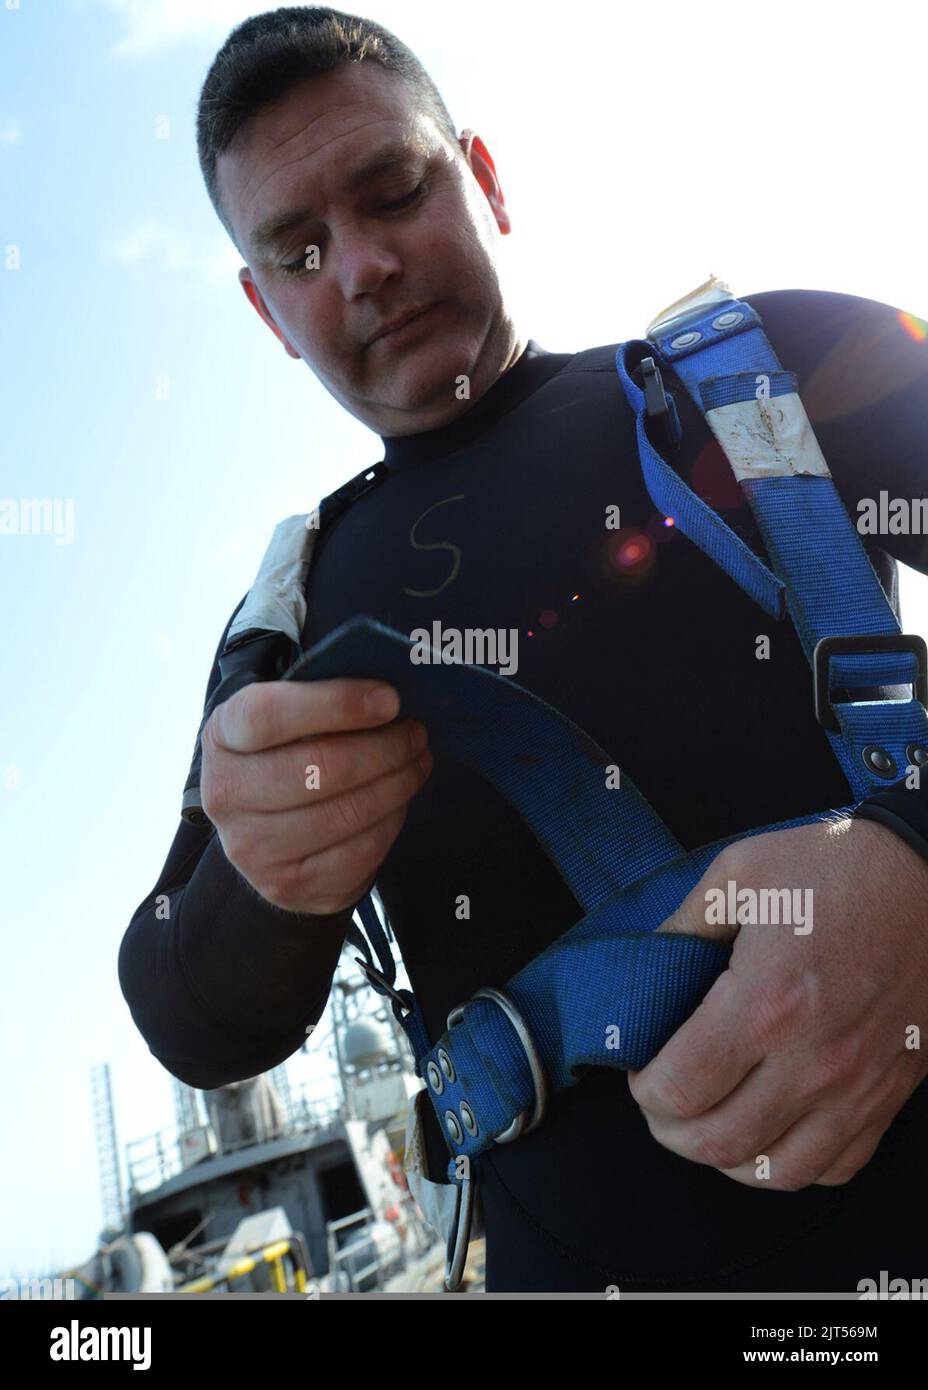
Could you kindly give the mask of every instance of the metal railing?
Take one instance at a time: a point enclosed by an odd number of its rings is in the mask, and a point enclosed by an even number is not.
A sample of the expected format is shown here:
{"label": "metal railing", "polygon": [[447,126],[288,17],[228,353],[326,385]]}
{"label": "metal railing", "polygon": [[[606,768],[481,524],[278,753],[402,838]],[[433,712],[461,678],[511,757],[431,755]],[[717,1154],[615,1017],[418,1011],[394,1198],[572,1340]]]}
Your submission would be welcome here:
{"label": "metal railing", "polygon": [[[341,1098],[332,1093],[331,1083],[325,1077],[316,1082],[306,1083],[292,1089],[290,1114],[283,1124],[263,1139],[251,1138],[223,1145],[213,1126],[205,1127],[214,1137],[215,1151],[209,1157],[233,1153],[265,1141],[324,1129],[342,1118]],[[184,1163],[182,1143],[184,1136],[175,1124],[128,1143],[125,1149],[129,1191],[137,1195],[147,1193],[196,1164]]]}
{"label": "metal railing", "polygon": [[[374,1214],[368,1206],[350,1215],[327,1223],[328,1278],[335,1292],[361,1292],[366,1284],[368,1288],[380,1286],[386,1276],[402,1262],[402,1252],[400,1246],[385,1252],[376,1239]],[[360,1228],[360,1234],[344,1245],[338,1239],[353,1228]]]}
{"label": "metal railing", "polygon": [[306,1293],[310,1272],[307,1248],[302,1232],[294,1232],[288,1237],[272,1242],[253,1251],[242,1253],[227,1263],[220,1259],[215,1268],[179,1285],[178,1291],[182,1293],[199,1294],[218,1291],[232,1292],[231,1283],[248,1277],[253,1287],[255,1281],[250,1277],[259,1272],[258,1286],[260,1290],[267,1284],[272,1292],[281,1293],[293,1291]]}

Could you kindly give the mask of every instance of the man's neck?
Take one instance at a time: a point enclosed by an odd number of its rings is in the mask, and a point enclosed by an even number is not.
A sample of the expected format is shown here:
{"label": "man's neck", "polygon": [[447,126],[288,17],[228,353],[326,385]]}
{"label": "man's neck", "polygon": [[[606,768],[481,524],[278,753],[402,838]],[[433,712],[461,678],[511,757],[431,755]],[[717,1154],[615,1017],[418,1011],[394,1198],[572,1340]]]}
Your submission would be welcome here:
{"label": "man's neck", "polygon": [[452,424],[467,414],[521,358],[529,341],[528,335],[521,333],[511,324],[510,343],[497,367],[488,373],[482,371],[480,362],[468,383],[468,394],[460,399],[453,393],[450,408],[447,399],[430,411],[424,411],[414,423],[399,424],[378,430],[382,439],[397,439],[407,436],[430,432]]}
{"label": "man's neck", "polygon": [[529,338],[507,362],[506,370],[499,373],[490,387],[477,399],[469,402],[467,411],[456,415],[451,421],[432,429],[399,436],[382,435],[385,462],[392,472],[437,460],[471,447],[511,410],[516,408],[548,379],[562,369],[574,354],[554,354]]}

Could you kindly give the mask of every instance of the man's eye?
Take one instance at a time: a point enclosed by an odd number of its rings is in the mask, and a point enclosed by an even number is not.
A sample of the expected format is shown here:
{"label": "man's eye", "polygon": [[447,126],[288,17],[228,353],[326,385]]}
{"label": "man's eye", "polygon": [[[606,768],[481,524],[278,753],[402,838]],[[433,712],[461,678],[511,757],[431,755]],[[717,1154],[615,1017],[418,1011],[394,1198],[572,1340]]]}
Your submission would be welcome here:
{"label": "man's eye", "polygon": [[382,205],[382,210],[387,211],[399,210],[414,203],[424,192],[428,186],[424,181],[418,184],[412,191],[399,199]]}
{"label": "man's eye", "polygon": [[[380,211],[400,211],[413,205],[423,197],[429,188],[426,182],[422,181],[412,190],[401,198],[381,205]],[[278,268],[280,273],[286,276],[294,277],[310,271],[306,263],[306,255],[298,259],[280,264]]]}
{"label": "man's eye", "polygon": [[[296,276],[304,273],[308,273],[315,268],[315,264],[307,264],[310,260],[310,247],[306,247],[299,258],[289,262],[281,263],[278,267],[279,272],[287,276]],[[314,250],[314,257],[317,255]]]}
{"label": "man's eye", "polygon": [[286,275],[295,276],[307,269],[307,258],[304,254],[300,259],[286,263],[282,263],[279,267],[280,272]]}

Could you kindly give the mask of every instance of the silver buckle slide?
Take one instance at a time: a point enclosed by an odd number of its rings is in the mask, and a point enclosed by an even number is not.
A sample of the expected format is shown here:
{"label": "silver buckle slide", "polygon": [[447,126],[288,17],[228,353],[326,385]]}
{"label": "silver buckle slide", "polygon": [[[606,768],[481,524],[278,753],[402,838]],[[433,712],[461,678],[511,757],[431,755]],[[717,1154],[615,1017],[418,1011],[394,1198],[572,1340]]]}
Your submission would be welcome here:
{"label": "silver buckle slide", "polygon": [[[521,1043],[528,1063],[535,1093],[530,1122],[526,1126],[526,1119],[529,1113],[528,1108],[520,1113],[507,1128],[493,1140],[498,1144],[508,1143],[523,1134],[527,1134],[537,1127],[544,1115],[547,1104],[547,1083],[541,1061],[533,1040],[524,1020],[508,996],[495,989],[483,988],[475,993],[470,1002],[479,999],[486,999],[497,1004],[502,1010],[511,1024]],[[461,1022],[467,1005],[456,1006],[448,1015],[447,1026],[449,1031]]]}
{"label": "silver buckle slide", "polygon": [[[534,1089],[534,1103],[521,1112],[503,1132],[494,1139],[495,1144],[505,1144],[535,1129],[543,1118],[547,1108],[548,1085],[537,1049],[523,1018],[509,998],[498,990],[486,988],[477,991],[468,1003],[478,999],[488,999],[502,1009],[517,1035],[524,1051],[529,1067]],[[465,1176],[458,1185],[458,1197],[453,1224],[449,1233],[445,1269],[445,1289],[454,1293],[460,1286],[469,1246],[475,1198],[475,1179]],[[447,1017],[447,1027],[449,1031],[462,1021],[467,1004],[455,1007]]]}

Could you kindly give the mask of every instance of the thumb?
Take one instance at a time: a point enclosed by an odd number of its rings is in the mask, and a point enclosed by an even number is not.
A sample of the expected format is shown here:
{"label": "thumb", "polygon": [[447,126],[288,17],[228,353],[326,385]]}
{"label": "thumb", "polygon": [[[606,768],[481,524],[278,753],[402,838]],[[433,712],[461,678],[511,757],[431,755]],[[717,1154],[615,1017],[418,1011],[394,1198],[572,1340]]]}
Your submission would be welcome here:
{"label": "thumb", "polygon": [[678,908],[656,928],[656,932],[684,935],[693,935],[723,943],[728,943],[734,940],[740,928],[721,919],[725,914],[714,910],[713,898],[717,897],[717,891],[725,892],[715,882],[711,867],[685,898]]}

